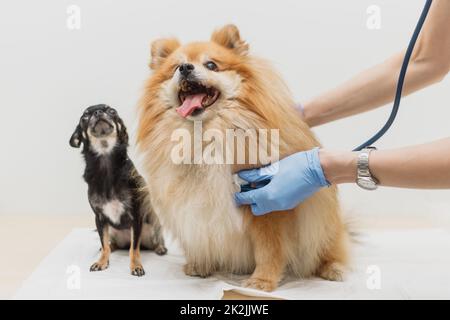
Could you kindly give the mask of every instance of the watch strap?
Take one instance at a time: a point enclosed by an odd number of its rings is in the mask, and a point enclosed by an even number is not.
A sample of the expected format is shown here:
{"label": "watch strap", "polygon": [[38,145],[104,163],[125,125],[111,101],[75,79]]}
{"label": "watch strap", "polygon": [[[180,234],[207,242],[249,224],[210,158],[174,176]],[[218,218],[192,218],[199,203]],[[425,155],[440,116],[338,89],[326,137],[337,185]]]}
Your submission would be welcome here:
{"label": "watch strap", "polygon": [[370,171],[369,164],[369,159],[371,151],[376,150],[376,148],[374,147],[368,147],[361,150],[358,155],[357,166],[357,178],[363,178],[372,180],[375,185],[376,185],[378,184],[378,180],[374,177],[372,175]]}

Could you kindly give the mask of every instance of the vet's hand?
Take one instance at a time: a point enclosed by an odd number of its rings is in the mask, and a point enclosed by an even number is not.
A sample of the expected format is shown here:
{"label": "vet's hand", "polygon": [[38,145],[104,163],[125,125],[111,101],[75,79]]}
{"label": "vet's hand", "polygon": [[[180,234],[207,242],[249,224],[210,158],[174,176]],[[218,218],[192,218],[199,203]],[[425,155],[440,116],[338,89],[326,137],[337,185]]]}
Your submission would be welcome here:
{"label": "vet's hand", "polygon": [[235,198],[237,205],[251,205],[253,214],[259,216],[274,211],[287,210],[292,209],[323,187],[329,186],[322,169],[319,158],[319,149],[315,148],[311,150],[294,154],[280,161],[269,166],[251,170],[242,171],[238,173],[239,177],[251,183],[259,182],[265,180],[271,180],[268,184],[261,188],[245,192],[236,193]]}

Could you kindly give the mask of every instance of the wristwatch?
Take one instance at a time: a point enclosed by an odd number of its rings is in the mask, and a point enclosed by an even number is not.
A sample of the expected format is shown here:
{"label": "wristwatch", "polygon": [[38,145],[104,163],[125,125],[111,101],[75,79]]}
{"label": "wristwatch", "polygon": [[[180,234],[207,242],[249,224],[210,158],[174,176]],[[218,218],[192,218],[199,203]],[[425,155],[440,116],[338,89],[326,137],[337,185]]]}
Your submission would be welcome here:
{"label": "wristwatch", "polygon": [[359,152],[358,156],[357,165],[357,178],[356,182],[358,186],[366,190],[376,190],[379,182],[376,178],[371,175],[369,168],[369,160],[370,152],[377,149],[374,147],[367,147]]}

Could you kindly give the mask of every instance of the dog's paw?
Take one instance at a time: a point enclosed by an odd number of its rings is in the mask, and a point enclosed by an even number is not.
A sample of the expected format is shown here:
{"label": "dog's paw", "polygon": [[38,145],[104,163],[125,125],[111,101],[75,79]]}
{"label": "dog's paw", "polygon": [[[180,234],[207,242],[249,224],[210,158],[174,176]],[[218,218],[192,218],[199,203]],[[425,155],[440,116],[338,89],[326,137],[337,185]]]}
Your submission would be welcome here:
{"label": "dog's paw", "polygon": [[137,266],[133,266],[129,269],[131,269],[131,273],[132,275],[140,277],[145,275],[145,273],[144,269],[142,265],[135,265]]}
{"label": "dog's paw", "polygon": [[154,252],[158,255],[164,255],[166,254],[168,250],[167,249],[164,245],[159,245],[155,248]]}
{"label": "dog's paw", "polygon": [[108,261],[106,262],[95,262],[95,263],[91,265],[90,270],[92,272],[96,271],[100,271],[104,270],[109,267],[109,263]]}
{"label": "dog's paw", "polygon": [[319,274],[320,277],[327,280],[334,281],[343,281],[344,277],[345,267],[339,263],[335,262],[327,265],[323,267]]}
{"label": "dog's paw", "polygon": [[275,290],[277,287],[277,282],[275,281],[262,279],[254,278],[249,278],[242,283],[243,287],[245,287],[259,290],[269,292]]}
{"label": "dog's paw", "polygon": [[192,263],[188,263],[184,265],[184,273],[189,276],[195,277],[199,277],[204,278],[208,277],[212,274],[210,272],[202,271],[201,271]]}

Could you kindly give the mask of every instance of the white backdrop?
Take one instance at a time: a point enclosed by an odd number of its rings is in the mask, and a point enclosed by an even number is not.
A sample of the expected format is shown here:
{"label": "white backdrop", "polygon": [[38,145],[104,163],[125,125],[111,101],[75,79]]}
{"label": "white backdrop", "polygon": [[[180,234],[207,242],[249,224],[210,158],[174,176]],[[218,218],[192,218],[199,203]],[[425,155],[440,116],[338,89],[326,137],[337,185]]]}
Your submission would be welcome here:
{"label": "white backdrop", "polygon": [[[299,102],[310,98],[338,84],[358,72],[383,60],[406,46],[425,1],[390,0],[304,1],[293,0],[261,1],[223,0],[160,1],[64,0],[22,1],[0,2],[0,105],[1,111],[0,214],[86,214],[90,211],[87,201],[86,186],[82,179],[83,162],[78,150],[69,147],[68,140],[83,109],[96,103],[107,103],[117,108],[133,133],[135,125],[135,108],[144,80],[148,76],[149,45],[152,40],[164,36],[176,36],[183,41],[207,39],[214,28],[230,22],[237,24],[243,37],[249,41],[252,52],[271,60],[283,75]],[[449,116],[450,89],[448,79],[435,86],[404,99],[397,122],[378,147],[387,148],[424,142],[450,135]],[[450,216],[450,191],[424,191],[384,188],[374,193],[364,192],[352,185],[342,187],[342,198],[347,210],[362,215],[380,215],[403,216],[407,215]],[[350,149],[370,136],[383,124],[389,113],[389,105],[373,112],[320,127],[314,130],[326,147]],[[366,26],[368,5],[378,5],[381,9],[381,30],[369,30]],[[81,11],[81,30],[69,30],[66,25],[68,5],[78,5]]]}

